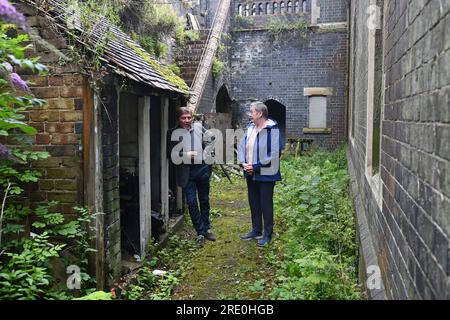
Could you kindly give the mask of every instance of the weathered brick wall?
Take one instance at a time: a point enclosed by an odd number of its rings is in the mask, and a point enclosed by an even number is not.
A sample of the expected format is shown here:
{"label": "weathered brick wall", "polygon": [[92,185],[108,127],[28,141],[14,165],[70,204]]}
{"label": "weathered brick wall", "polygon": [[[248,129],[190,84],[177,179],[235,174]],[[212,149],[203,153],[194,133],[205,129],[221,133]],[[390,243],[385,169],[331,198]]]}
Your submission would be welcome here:
{"label": "weathered brick wall", "polygon": [[[43,161],[35,162],[33,166],[41,171],[42,176],[37,184],[29,186],[28,199],[35,204],[56,200],[60,202],[59,209],[66,214],[74,214],[72,206],[83,201],[82,159],[81,146],[83,107],[83,78],[79,65],[74,62],[62,63],[59,56],[39,43],[34,43],[34,49],[27,54],[34,57],[41,56],[40,62],[48,66],[50,71],[48,76],[39,76],[28,72],[21,72],[23,79],[35,82],[31,87],[32,91],[36,97],[47,100],[48,104],[41,108],[36,108],[28,112],[28,123],[37,129],[37,134],[34,141],[34,149],[50,152],[51,157]],[[38,16],[35,9],[27,5],[17,4],[17,8],[26,15],[28,24],[46,41],[57,48],[63,54],[68,54],[67,43],[63,37],[53,29],[45,18]]]}
{"label": "weathered brick wall", "polygon": [[347,11],[349,0],[317,0],[317,6],[319,6],[321,12],[319,20],[318,18],[318,23],[322,23],[339,22],[347,20]]}
{"label": "weathered brick wall", "polygon": [[450,63],[450,36],[448,32],[450,25],[450,1],[385,1],[385,40],[384,44],[385,92],[384,117],[382,124],[380,177],[382,190],[382,207],[378,206],[374,193],[365,176],[367,82],[367,53],[368,29],[366,25],[368,1],[352,1],[351,16],[356,18],[356,23],[352,25],[353,42],[351,52],[353,62],[350,75],[354,136],[350,149],[350,162],[356,171],[356,178],[365,213],[386,288],[388,297],[395,299],[449,299],[449,247],[450,225],[449,219],[450,205],[450,151],[449,147],[450,129],[450,75],[447,70]]}
{"label": "weathered brick wall", "polygon": [[[57,54],[51,51],[41,44],[35,43],[35,49],[28,54],[32,56],[41,56],[40,62],[49,67],[49,76],[39,76],[31,74],[23,75],[23,79],[35,82],[31,88],[36,97],[48,100],[48,104],[40,109],[34,109],[28,113],[28,121],[38,132],[32,147],[36,150],[48,151],[52,157],[33,164],[37,168],[41,171],[42,176],[38,183],[28,187],[28,199],[35,205],[53,200],[60,201],[59,209],[64,213],[74,217],[73,205],[84,204],[82,139],[83,125],[84,90],[90,90],[82,74],[82,65],[73,60],[63,63]],[[103,203],[105,215],[104,221],[106,274],[110,286],[112,280],[119,278],[121,269],[120,236],[119,179],[117,101],[116,90],[112,79],[108,79],[108,83],[105,87],[100,96],[102,100],[101,116],[102,122],[103,164],[104,188]],[[26,5],[18,5],[18,9],[26,14],[28,24],[36,30],[43,39],[55,47],[68,57],[72,57],[67,48],[67,42],[62,33],[53,28],[46,18],[39,16],[34,8]]]}
{"label": "weathered brick wall", "polygon": [[[231,69],[232,98],[239,104],[242,110],[241,114],[247,109],[251,101],[256,99],[263,101],[273,99],[286,106],[286,125],[288,137],[310,137],[314,139],[316,144],[330,149],[334,148],[345,139],[345,111],[346,89],[347,47],[347,34],[346,30],[330,32],[316,31],[309,30],[305,39],[298,37],[291,37],[289,32],[277,40],[267,31],[242,31],[236,30],[232,34],[233,38],[230,61]],[[303,128],[308,128],[308,99],[302,90],[307,87],[333,87],[333,95],[329,97],[329,102],[327,110],[327,127],[331,129],[331,135],[325,134],[303,134]],[[340,18],[337,22],[343,22]],[[247,119],[243,117],[245,123]]]}

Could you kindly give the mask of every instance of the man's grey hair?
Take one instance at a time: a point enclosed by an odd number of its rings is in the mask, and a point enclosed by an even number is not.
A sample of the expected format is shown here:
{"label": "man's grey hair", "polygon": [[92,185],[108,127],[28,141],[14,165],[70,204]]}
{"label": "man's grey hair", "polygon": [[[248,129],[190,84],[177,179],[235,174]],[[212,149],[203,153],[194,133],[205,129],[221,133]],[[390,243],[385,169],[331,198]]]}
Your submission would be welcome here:
{"label": "man's grey hair", "polygon": [[185,106],[181,107],[179,107],[176,111],[176,115],[177,119],[181,117],[182,115],[186,114],[190,114],[192,117],[192,110],[189,108]]}
{"label": "man's grey hair", "polygon": [[268,117],[268,109],[266,105],[262,102],[258,101],[254,102],[252,102],[250,106],[250,110],[252,107],[254,108],[256,112],[261,112],[263,117],[267,119]]}

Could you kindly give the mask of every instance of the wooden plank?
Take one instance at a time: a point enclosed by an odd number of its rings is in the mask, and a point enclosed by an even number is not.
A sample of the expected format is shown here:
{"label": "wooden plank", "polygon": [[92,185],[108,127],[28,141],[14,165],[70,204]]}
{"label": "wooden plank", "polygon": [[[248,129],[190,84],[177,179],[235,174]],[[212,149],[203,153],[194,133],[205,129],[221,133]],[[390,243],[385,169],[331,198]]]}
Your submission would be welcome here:
{"label": "wooden plank", "polygon": [[83,148],[83,175],[84,197],[84,201],[88,206],[92,204],[88,202],[90,194],[89,188],[93,190],[92,186],[93,180],[89,179],[90,175],[90,160],[91,150],[90,150],[92,135],[91,131],[93,119],[93,98],[91,90],[86,79],[83,78],[83,134],[82,138]]}
{"label": "wooden plank", "polygon": [[138,133],[139,155],[139,190],[140,212],[140,251],[141,257],[144,257],[147,250],[147,245],[151,238],[151,193],[150,152],[150,96],[139,97],[138,110]]}
{"label": "wooden plank", "polygon": [[105,248],[103,202],[103,159],[101,135],[101,99],[96,93],[93,97],[93,102],[92,123],[89,132],[90,132],[89,153],[89,173],[87,177],[89,180],[90,189],[87,190],[89,194],[89,204],[92,204],[93,211],[96,215],[95,221],[96,235],[96,268],[97,290],[104,290],[106,277],[105,272]]}
{"label": "wooden plank", "polygon": [[161,213],[163,214],[166,227],[168,226],[169,220],[169,164],[167,156],[167,137],[168,123],[169,101],[168,97],[164,96],[161,99]]}

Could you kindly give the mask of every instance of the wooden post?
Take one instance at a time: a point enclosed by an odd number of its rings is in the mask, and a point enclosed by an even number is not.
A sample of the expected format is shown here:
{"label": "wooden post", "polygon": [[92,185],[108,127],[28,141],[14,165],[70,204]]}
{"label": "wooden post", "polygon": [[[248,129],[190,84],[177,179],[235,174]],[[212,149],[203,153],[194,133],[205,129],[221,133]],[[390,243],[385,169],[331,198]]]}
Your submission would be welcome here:
{"label": "wooden post", "polygon": [[167,229],[169,220],[169,164],[167,156],[167,136],[168,124],[169,100],[167,97],[161,96],[161,212],[164,217],[164,222]]}
{"label": "wooden post", "polygon": [[141,259],[145,256],[148,244],[151,238],[151,187],[150,156],[150,96],[139,97],[138,110],[138,137],[139,159],[139,190],[140,212],[140,247]]}
{"label": "wooden post", "polygon": [[86,204],[95,216],[95,246],[96,250],[95,259],[95,274],[97,285],[97,290],[104,290],[105,286],[105,256],[104,233],[103,194],[103,160],[101,133],[101,102],[100,97],[96,94],[93,95],[91,90],[87,84],[84,85],[84,95],[85,107],[83,111],[83,133],[83,155],[84,161],[83,165],[85,193]]}

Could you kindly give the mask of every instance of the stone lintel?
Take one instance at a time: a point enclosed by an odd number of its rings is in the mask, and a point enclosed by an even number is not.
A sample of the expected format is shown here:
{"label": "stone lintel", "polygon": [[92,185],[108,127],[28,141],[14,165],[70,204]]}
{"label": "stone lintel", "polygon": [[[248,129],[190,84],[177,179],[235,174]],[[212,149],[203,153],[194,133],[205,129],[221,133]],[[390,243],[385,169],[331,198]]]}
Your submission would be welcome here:
{"label": "stone lintel", "polygon": [[333,88],[329,87],[312,87],[310,88],[304,88],[304,96],[329,96],[333,94]]}
{"label": "stone lintel", "polygon": [[303,128],[303,133],[306,134],[331,134],[331,128]]}

